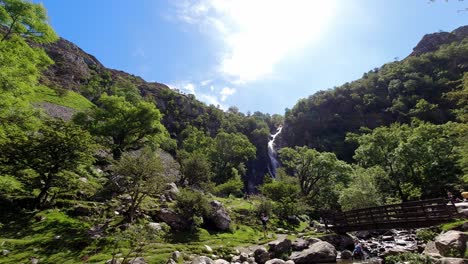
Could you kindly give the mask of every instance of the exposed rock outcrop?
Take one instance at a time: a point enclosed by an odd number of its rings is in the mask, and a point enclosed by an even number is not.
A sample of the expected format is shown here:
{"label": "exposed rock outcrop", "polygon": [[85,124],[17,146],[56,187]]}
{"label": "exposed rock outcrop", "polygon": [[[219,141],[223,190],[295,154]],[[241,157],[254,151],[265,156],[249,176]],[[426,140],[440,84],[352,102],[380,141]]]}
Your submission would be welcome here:
{"label": "exposed rock outcrop", "polygon": [[464,26],[458,28],[451,32],[441,32],[429,34],[424,35],[420,42],[413,48],[413,52],[409,56],[418,56],[426,53],[435,51],[442,45],[451,43],[455,41],[459,41],[468,36],[468,26]]}

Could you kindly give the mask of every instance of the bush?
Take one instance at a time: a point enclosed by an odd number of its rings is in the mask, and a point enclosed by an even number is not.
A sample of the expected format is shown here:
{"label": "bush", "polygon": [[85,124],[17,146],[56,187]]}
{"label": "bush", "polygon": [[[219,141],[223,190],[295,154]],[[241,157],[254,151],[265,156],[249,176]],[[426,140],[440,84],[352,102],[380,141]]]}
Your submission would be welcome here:
{"label": "bush", "polygon": [[274,182],[267,183],[260,187],[260,192],[261,190],[262,194],[274,201],[281,201],[287,199],[295,200],[300,190],[298,185],[289,183],[287,183],[280,181],[272,181]]}
{"label": "bush", "polygon": [[209,204],[208,200],[203,193],[187,189],[183,189],[177,196],[175,205],[176,211],[182,218],[187,220],[190,225],[188,228],[196,227],[202,224],[202,217],[208,216],[211,212],[211,208]]}
{"label": "bush", "polygon": [[236,177],[232,179],[231,179],[225,183],[219,185],[214,188],[214,191],[217,196],[223,197],[227,197],[230,195],[232,195],[236,197],[242,197],[243,195],[242,188],[243,190],[243,183],[240,177]]}
{"label": "bush", "polygon": [[275,214],[283,220],[288,220],[290,215],[291,216],[297,215],[301,214],[299,205],[296,200],[289,197],[286,197],[279,201],[273,206],[273,210]]}
{"label": "bush", "polygon": [[427,243],[429,241],[433,241],[438,234],[439,233],[432,231],[434,230],[428,229],[421,229],[417,231],[416,234],[418,240],[421,240]]}

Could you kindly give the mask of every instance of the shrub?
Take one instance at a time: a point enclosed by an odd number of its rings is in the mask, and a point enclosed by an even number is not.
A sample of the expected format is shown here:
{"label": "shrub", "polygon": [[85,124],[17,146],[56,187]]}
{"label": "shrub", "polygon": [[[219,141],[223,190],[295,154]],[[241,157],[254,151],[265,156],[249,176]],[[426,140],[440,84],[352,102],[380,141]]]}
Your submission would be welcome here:
{"label": "shrub", "polygon": [[272,181],[274,182],[267,183],[260,187],[260,192],[261,190],[262,194],[271,199],[274,201],[281,201],[287,199],[294,200],[297,196],[298,195],[300,190],[298,185],[289,183],[287,183],[280,181]]}
{"label": "shrub", "polygon": [[260,215],[263,213],[264,213],[269,216],[270,214],[271,216],[273,206],[272,205],[271,201],[266,198],[262,198],[257,206],[256,211],[257,214]]}
{"label": "shrub", "polygon": [[225,183],[219,185],[214,188],[214,190],[215,194],[222,197],[226,197],[230,195],[232,195],[236,197],[242,197],[243,195],[242,188],[243,190],[243,183],[240,177],[236,177],[232,179],[231,179]]}
{"label": "shrub", "polygon": [[187,189],[183,189],[177,196],[175,205],[176,211],[182,218],[187,220],[190,225],[188,228],[196,227],[202,224],[202,217],[210,215],[211,209],[209,203],[207,199],[203,193]]}
{"label": "shrub", "polygon": [[417,231],[416,234],[418,240],[421,240],[427,243],[429,241],[433,241],[438,234],[439,233],[432,231],[434,230],[428,229],[421,229]]}

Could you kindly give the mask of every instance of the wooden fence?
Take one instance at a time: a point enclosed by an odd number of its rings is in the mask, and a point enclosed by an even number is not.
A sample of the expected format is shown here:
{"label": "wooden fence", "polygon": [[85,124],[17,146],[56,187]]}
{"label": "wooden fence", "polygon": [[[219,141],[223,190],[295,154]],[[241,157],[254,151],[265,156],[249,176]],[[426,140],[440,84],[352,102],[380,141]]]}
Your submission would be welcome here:
{"label": "wooden fence", "polygon": [[413,228],[426,227],[440,224],[451,220],[459,216],[456,207],[452,204],[447,204],[447,201],[443,199],[433,199],[431,200],[426,200],[410,202],[399,204],[360,209],[344,212],[330,214],[326,214],[323,218],[326,226],[336,232],[341,233],[352,231],[380,229],[403,228]]}

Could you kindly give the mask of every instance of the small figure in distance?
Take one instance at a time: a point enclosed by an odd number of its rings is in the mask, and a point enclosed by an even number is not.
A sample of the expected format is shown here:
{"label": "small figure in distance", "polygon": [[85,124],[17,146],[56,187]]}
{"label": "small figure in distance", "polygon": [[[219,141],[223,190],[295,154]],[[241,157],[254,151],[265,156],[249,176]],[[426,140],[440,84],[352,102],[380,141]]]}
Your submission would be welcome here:
{"label": "small figure in distance", "polygon": [[448,193],[447,191],[447,196],[449,200],[452,204],[460,202],[460,199],[458,198],[449,191]]}
{"label": "small figure in distance", "polygon": [[355,243],[355,247],[352,254],[353,259],[365,260],[364,259],[364,255],[362,247],[358,240],[356,238]]}
{"label": "small figure in distance", "polygon": [[262,221],[264,236],[267,237],[267,223],[269,219],[267,215],[265,214],[267,213],[262,212],[260,217],[261,223]]}

